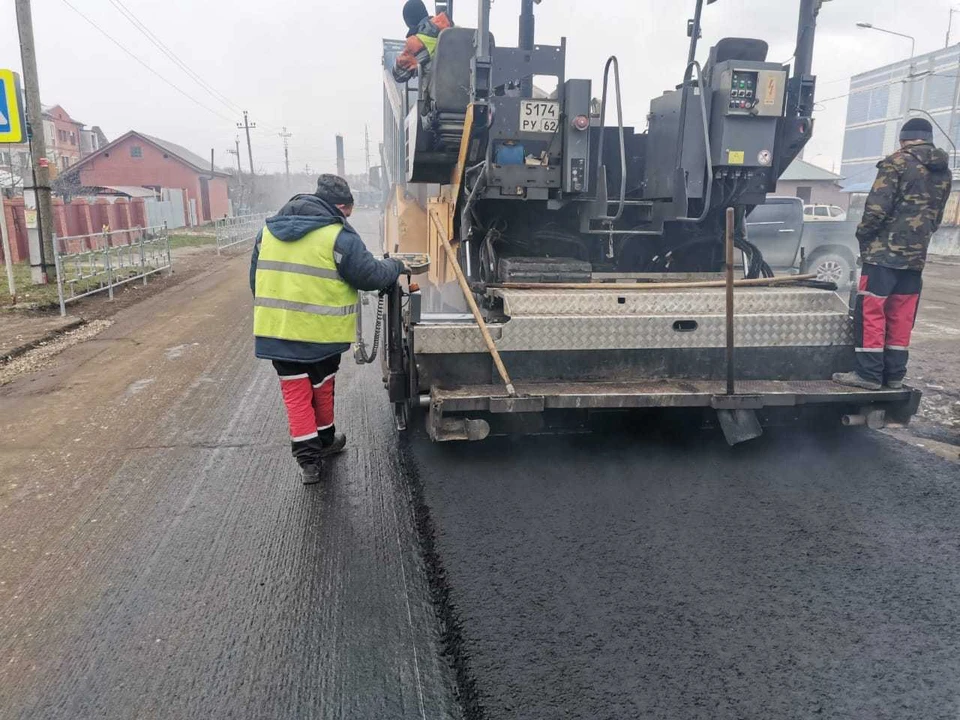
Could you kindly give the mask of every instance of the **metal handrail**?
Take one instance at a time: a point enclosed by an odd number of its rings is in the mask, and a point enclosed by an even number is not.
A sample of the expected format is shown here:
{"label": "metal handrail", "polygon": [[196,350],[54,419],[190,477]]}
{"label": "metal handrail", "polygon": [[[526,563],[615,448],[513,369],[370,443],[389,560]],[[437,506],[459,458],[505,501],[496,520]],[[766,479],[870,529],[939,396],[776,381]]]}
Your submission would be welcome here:
{"label": "metal handrail", "polygon": [[605,64],[602,97],[601,101],[600,134],[598,145],[598,187],[601,169],[604,174],[604,181],[606,182],[606,167],[603,163],[604,134],[606,114],[606,106],[608,94],[609,71],[612,65],[614,71],[614,79],[616,94],[620,151],[621,179],[618,212],[614,215],[604,215],[593,219],[612,224],[616,223],[622,216],[625,204],[626,186],[626,168],[625,145],[622,105],[618,57],[610,56]]}
{"label": "metal handrail", "polygon": [[[676,218],[680,222],[689,222],[700,223],[705,220],[711,208],[714,177],[714,172],[712,160],[712,148],[710,142],[705,90],[702,67],[697,61],[692,61],[685,72],[685,77],[690,74],[691,69],[696,69],[703,127],[707,167],[707,185],[704,197],[703,209],[699,218],[683,217]],[[679,120],[682,127],[686,125],[684,117]],[[680,170],[682,170],[682,152],[680,158],[681,165]],[[676,193],[676,187],[673,192]]]}

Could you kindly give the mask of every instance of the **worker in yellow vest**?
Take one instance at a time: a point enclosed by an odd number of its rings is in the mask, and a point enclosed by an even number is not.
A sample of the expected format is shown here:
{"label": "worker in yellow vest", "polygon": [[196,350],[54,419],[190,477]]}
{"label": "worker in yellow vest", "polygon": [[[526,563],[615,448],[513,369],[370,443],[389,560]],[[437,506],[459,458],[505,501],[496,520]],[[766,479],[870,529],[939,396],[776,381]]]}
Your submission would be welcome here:
{"label": "worker in yellow vest", "polygon": [[454,26],[447,14],[443,12],[431,17],[422,0],[407,0],[403,8],[403,17],[408,30],[404,49],[397,58],[393,70],[393,77],[397,83],[405,83],[425,70],[434,56],[439,36],[442,31]]}
{"label": "worker in yellow vest", "polygon": [[278,376],[289,423],[293,454],[301,469],[302,482],[309,485],[321,480],[323,458],[343,451],[347,437],[336,431],[334,419],[335,378],[342,355],[356,339],[357,290],[384,290],[395,284],[406,267],[397,259],[376,260],[347,221],[355,202],[346,180],[334,175],[321,175],[316,193],[295,195],[275,216],[268,219],[256,240],[251,260],[250,284],[254,294],[254,328],[256,357],[271,360]]}

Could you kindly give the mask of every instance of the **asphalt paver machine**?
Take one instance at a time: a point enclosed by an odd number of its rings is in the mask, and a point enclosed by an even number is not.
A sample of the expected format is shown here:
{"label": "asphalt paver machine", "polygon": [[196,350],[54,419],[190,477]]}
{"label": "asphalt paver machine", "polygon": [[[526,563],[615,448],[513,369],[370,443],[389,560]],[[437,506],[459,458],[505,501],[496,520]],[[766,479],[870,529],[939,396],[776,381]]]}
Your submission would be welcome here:
{"label": "asphalt paver machine", "polygon": [[763,426],[825,414],[838,423],[877,426],[907,422],[919,405],[917,390],[867,392],[833,384],[831,374],[851,369],[855,351],[848,303],[832,287],[801,276],[775,277],[746,232],[745,216],[764,199],[812,136],[815,81],[810,69],[821,0],[800,0],[797,42],[792,66],[769,61],[767,41],[726,37],[711,48],[704,64],[696,60],[705,0],[698,0],[688,27],[689,54],[680,85],[652,101],[644,129],[624,123],[621,97],[635,68],[620,68],[615,55],[605,62],[602,85],[566,76],[566,39],[554,46],[534,42],[534,0],[522,0],[518,47],[503,46],[489,33],[490,0],[479,0],[478,28],[454,27],[440,33],[433,61],[419,79],[399,86],[389,72],[402,42],[384,41],[384,252],[416,258],[423,273],[400,283],[385,299],[382,312],[384,378],[400,427],[423,421],[432,440],[480,440],[492,433],[538,433],[584,424],[594,412],[685,409],[722,428],[731,444],[760,435]]}

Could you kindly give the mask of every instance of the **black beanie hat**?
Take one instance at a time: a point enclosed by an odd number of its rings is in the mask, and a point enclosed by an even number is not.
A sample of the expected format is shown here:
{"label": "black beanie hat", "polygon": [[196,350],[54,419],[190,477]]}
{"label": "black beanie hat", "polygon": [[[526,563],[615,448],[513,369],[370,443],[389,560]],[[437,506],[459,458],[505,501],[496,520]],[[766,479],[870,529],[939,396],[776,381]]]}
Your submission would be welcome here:
{"label": "black beanie hat", "polygon": [[347,181],[337,175],[329,174],[323,174],[318,179],[316,196],[333,205],[354,205],[354,200]]}
{"label": "black beanie hat", "polygon": [[403,18],[408,28],[412,30],[418,26],[424,19],[429,17],[429,13],[422,0],[407,0],[403,8]]}
{"label": "black beanie hat", "polygon": [[928,120],[921,118],[914,118],[907,121],[902,127],[899,138],[901,142],[914,141],[919,140],[932,143],[934,139],[932,124]]}

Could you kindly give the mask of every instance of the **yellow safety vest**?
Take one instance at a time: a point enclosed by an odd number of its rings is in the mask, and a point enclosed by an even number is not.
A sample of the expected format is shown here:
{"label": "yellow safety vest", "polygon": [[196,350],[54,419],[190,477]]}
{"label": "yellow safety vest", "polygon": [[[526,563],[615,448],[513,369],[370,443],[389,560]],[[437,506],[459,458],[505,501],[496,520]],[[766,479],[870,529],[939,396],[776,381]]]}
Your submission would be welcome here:
{"label": "yellow safety vest", "polygon": [[424,45],[431,59],[435,56],[436,49],[438,42],[438,35],[434,36],[428,35],[429,34],[418,33],[417,37]]}
{"label": "yellow safety vest", "polygon": [[342,224],[333,224],[310,232],[298,240],[288,242],[279,240],[265,227],[263,232],[255,279],[254,335],[260,337],[323,344],[355,343],[358,292],[339,276],[334,256],[335,242],[342,228]]}

